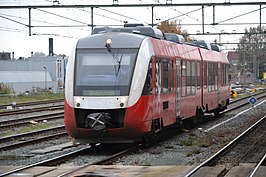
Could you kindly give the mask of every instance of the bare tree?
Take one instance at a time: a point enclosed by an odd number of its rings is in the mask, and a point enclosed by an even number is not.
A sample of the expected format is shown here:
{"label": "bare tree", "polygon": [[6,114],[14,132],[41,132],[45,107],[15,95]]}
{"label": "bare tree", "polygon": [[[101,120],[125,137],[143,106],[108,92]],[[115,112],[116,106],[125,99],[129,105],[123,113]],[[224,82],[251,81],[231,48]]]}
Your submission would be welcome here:
{"label": "bare tree", "polygon": [[192,40],[188,34],[187,30],[183,30],[181,26],[180,21],[178,24],[176,20],[174,21],[169,21],[167,20],[162,22],[156,27],[159,29],[163,32],[166,33],[171,33],[180,34],[184,36],[186,42],[192,41]]}
{"label": "bare tree", "polygon": [[240,40],[238,46],[239,57],[239,61],[242,67],[242,71],[244,67],[247,71],[253,72],[254,76],[255,75],[256,79],[261,79],[263,76],[263,72],[265,72],[266,54],[266,35],[265,30],[266,32],[266,28],[265,26],[259,27],[259,26],[254,28],[250,27],[249,29],[245,29],[245,33]]}
{"label": "bare tree", "polygon": [[45,53],[41,52],[36,52],[32,55],[35,57],[45,57],[46,56]]}

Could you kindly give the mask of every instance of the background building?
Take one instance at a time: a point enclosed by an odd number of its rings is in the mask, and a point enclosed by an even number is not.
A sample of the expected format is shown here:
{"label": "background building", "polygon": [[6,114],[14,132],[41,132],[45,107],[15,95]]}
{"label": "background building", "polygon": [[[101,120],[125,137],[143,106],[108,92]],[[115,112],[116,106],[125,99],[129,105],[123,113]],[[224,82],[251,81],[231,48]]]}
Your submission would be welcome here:
{"label": "background building", "polygon": [[12,87],[17,94],[26,92],[30,92],[34,89],[39,88],[44,89],[48,89],[54,92],[58,92],[61,91],[64,85],[65,69],[65,58],[61,56],[49,56],[45,57],[31,57],[27,59],[23,60],[0,60],[0,83],[7,84]]}

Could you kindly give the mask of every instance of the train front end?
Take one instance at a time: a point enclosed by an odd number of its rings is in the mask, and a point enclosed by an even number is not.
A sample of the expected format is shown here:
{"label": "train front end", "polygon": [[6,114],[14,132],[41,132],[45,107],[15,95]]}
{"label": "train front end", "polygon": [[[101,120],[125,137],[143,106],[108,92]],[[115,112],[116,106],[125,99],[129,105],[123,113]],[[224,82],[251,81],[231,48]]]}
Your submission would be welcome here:
{"label": "train front end", "polygon": [[147,113],[145,110],[136,110],[143,102],[141,96],[146,77],[149,60],[153,54],[151,45],[148,39],[143,36],[129,33],[106,33],[93,35],[79,40],[76,45],[75,49],[70,57],[67,65],[65,95],[65,114],[64,118],[66,130],[70,136],[74,138],[76,142],[85,143],[116,143],[133,142],[138,141],[142,134],[149,131],[150,126],[146,123]]}

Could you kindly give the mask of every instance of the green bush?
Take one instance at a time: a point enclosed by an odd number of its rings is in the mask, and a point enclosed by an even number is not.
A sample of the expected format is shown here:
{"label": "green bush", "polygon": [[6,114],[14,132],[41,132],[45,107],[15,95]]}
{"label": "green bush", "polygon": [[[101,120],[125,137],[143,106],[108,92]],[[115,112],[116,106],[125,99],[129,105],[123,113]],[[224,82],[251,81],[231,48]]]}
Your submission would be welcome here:
{"label": "green bush", "polygon": [[0,94],[10,94],[14,93],[14,92],[13,88],[9,85],[4,83],[0,83]]}

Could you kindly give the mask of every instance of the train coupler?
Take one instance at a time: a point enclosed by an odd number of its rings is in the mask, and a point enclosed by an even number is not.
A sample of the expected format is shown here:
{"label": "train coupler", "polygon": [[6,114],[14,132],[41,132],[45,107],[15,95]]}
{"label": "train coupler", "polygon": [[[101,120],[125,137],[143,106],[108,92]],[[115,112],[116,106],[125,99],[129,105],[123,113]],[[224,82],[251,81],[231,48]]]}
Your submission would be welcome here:
{"label": "train coupler", "polygon": [[110,114],[108,113],[101,112],[103,113],[92,113],[87,116],[85,120],[85,127],[87,127],[97,131],[106,131],[108,127],[109,128],[114,126],[110,123],[111,119]]}

